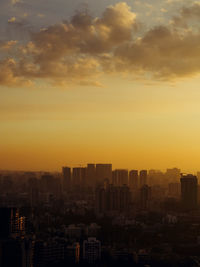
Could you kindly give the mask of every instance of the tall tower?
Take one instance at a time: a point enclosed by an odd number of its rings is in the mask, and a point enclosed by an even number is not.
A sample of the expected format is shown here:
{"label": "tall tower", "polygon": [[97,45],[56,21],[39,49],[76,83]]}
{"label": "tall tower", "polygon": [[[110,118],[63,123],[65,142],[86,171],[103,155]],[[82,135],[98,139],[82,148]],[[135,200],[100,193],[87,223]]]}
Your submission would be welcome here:
{"label": "tall tower", "polygon": [[96,183],[96,168],[95,164],[90,164],[92,163],[88,164],[87,165],[87,185],[91,187],[94,187]]}
{"label": "tall tower", "polygon": [[151,187],[150,187],[147,185],[143,185],[140,190],[141,204],[141,208],[145,210],[148,210],[150,208],[151,196]]}
{"label": "tall tower", "polygon": [[140,188],[144,185],[148,184],[147,183],[147,170],[141,170],[140,173]]}
{"label": "tall tower", "polygon": [[103,184],[104,180],[107,179],[108,179],[110,183],[111,182],[112,176],[112,164],[96,164],[96,181],[97,185],[102,184]]}
{"label": "tall tower", "polygon": [[128,185],[128,170],[124,169],[116,169],[118,170],[114,170],[112,173],[112,184],[116,186]]}
{"label": "tall tower", "polygon": [[72,179],[72,183],[75,189],[76,188],[84,188],[86,185],[86,170],[88,170],[84,167],[75,167],[74,169],[73,167]]}
{"label": "tall tower", "polygon": [[197,177],[191,174],[185,175],[182,174],[181,177],[180,182],[181,180],[181,201],[184,208],[188,210],[195,209],[197,206],[197,202],[198,186],[198,182]]}
{"label": "tall tower", "polygon": [[138,188],[138,170],[131,170],[129,173],[129,186],[131,190],[132,191],[136,191]]}
{"label": "tall tower", "polygon": [[71,168],[69,167],[64,167],[62,168],[63,178],[63,188],[64,192],[66,192],[70,190],[71,186]]}
{"label": "tall tower", "polygon": [[101,259],[101,242],[94,237],[89,237],[88,239],[83,241],[83,258],[87,263],[92,264],[96,264],[94,263]]}

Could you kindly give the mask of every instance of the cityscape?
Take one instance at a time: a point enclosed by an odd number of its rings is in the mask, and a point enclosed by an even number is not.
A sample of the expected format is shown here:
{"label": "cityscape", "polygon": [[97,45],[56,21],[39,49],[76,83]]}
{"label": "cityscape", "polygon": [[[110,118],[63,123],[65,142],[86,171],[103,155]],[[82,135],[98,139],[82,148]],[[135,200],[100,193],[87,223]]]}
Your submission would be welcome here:
{"label": "cityscape", "polygon": [[155,267],[200,267],[200,0],[0,0],[0,267]]}
{"label": "cityscape", "polygon": [[87,166],[70,167],[64,166],[61,172],[40,172],[0,171],[0,212],[1,216],[0,239],[0,266],[5,267],[12,266],[21,267],[78,266],[199,266],[200,262],[200,186],[198,182],[200,178],[200,171],[196,174],[183,174],[179,168],[168,169],[164,172],[157,170],[140,170],[112,169],[112,164],[87,164]]}

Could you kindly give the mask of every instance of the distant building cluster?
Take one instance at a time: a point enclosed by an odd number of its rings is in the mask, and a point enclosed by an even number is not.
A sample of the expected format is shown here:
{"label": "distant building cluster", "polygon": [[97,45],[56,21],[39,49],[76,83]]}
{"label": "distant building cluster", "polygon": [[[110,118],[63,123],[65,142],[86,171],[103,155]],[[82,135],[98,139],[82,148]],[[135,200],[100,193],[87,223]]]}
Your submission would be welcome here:
{"label": "distant building cluster", "polygon": [[80,166],[72,168],[67,166],[63,167],[61,173],[35,172],[22,172],[0,171],[0,267],[31,267],[95,266],[121,266],[125,265],[130,266],[180,266],[181,262],[186,259],[186,255],[195,255],[187,260],[192,264],[199,261],[198,255],[195,251],[200,251],[200,187],[198,182],[200,175],[184,174],[178,168],[168,169],[164,172],[157,170],[141,170],[113,169],[111,164],[88,164],[84,167]]}

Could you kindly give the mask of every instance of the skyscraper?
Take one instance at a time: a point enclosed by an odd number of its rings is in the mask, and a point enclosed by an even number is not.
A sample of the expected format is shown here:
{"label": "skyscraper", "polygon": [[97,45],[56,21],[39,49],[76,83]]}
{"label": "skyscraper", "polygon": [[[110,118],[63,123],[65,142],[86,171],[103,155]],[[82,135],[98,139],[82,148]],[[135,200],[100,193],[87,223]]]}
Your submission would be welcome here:
{"label": "skyscraper", "polygon": [[82,188],[86,186],[86,168],[84,167],[75,167],[74,169],[73,167],[72,180],[72,184],[74,188]]}
{"label": "skyscraper", "polygon": [[118,212],[122,212],[122,213],[128,210],[130,202],[130,192],[129,187],[125,185],[121,186],[114,186],[111,184],[106,183],[104,187],[102,186],[101,186],[96,189],[95,196],[95,201],[96,213],[100,215],[100,214]]}
{"label": "skyscraper", "polygon": [[96,262],[101,259],[101,242],[94,237],[89,237],[88,240],[84,240],[83,243],[83,258],[86,262],[90,264],[94,264]]}
{"label": "skyscraper", "polygon": [[144,185],[148,184],[147,183],[147,170],[141,170],[140,173],[140,188]]}
{"label": "skyscraper", "polygon": [[133,191],[134,191],[138,189],[138,170],[131,170],[129,173],[129,186],[132,192]]}
{"label": "skyscraper", "polygon": [[128,185],[128,170],[124,169],[116,169],[118,170],[114,170],[112,173],[112,184],[116,186]]}
{"label": "skyscraper", "polygon": [[181,180],[181,200],[183,208],[188,210],[193,209],[195,209],[197,206],[197,202],[198,186],[198,182],[197,177],[191,174],[185,175],[182,174],[181,177],[180,182]]}
{"label": "skyscraper", "polygon": [[87,164],[87,185],[90,186],[94,187],[96,183],[96,168],[95,164]]}
{"label": "skyscraper", "polygon": [[66,192],[70,190],[71,186],[71,168],[69,167],[64,167],[62,168],[63,178],[63,191]]}
{"label": "skyscraper", "polygon": [[181,174],[181,170],[177,168],[173,168],[171,169],[167,169],[165,176],[168,182],[168,183],[172,183],[179,182],[179,181]]}
{"label": "skyscraper", "polygon": [[99,184],[103,184],[104,180],[107,179],[108,179],[110,183],[111,182],[112,176],[112,164],[96,164],[96,183]]}
{"label": "skyscraper", "polygon": [[150,208],[151,194],[151,187],[150,187],[147,185],[143,185],[140,190],[141,204],[141,208],[145,210],[148,210]]}

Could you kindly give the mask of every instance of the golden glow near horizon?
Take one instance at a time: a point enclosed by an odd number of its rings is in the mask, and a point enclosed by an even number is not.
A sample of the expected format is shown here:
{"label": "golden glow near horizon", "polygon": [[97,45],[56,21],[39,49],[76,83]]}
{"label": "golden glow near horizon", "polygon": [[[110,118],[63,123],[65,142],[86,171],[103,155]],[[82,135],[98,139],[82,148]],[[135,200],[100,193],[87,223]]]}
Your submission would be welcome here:
{"label": "golden glow near horizon", "polygon": [[[200,36],[200,5],[195,1],[168,1],[161,2],[156,8],[150,1],[133,2],[106,1],[97,8],[95,18],[82,11],[77,13],[67,22],[58,23],[57,18],[52,18],[54,23],[50,23],[50,14],[43,15],[46,21],[37,26],[32,35],[28,34],[28,18],[22,18],[22,10],[25,14],[25,7],[21,2],[10,3],[11,7],[5,2],[3,7],[8,11],[7,24],[0,29],[5,35],[0,44],[0,130],[0,169],[37,170],[58,170],[64,165],[70,165],[104,162],[113,163],[114,167],[139,169],[146,168],[164,169],[168,167],[178,167],[184,170],[193,171],[200,170],[199,162],[200,154],[200,89],[200,50],[199,46]],[[36,0],[34,10],[41,5]],[[30,14],[30,21],[34,24],[33,18]],[[7,35],[4,30],[9,27]],[[141,21],[143,13],[145,19]],[[39,26],[45,29],[38,30]],[[144,26],[149,23],[150,27]]]}

